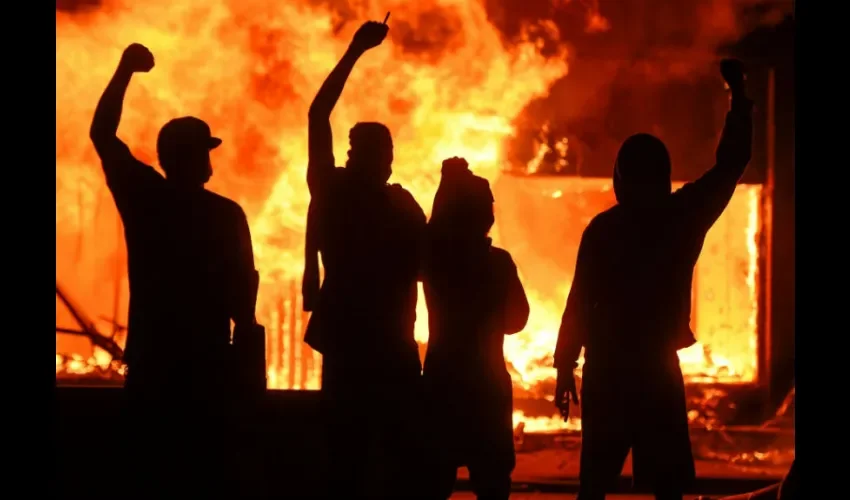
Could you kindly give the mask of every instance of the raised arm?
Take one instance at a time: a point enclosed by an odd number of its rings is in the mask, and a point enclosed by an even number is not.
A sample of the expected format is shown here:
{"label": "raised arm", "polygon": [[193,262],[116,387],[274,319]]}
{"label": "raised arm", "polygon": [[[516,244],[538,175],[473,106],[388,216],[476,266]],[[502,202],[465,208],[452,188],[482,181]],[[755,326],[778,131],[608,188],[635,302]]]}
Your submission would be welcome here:
{"label": "raised arm", "polygon": [[728,204],[742,175],[751,158],[752,146],[752,101],[746,96],[743,68],[739,61],[727,60],[721,63],[721,72],[729,87],[731,94],[731,107],[727,114],[723,131],[716,152],[716,164],[696,181],[683,187],[677,194],[687,201],[688,211],[696,218],[695,222],[707,231],[719,217]]}
{"label": "raised arm", "polygon": [[132,44],[126,48],[116,71],[103,93],[96,108],[90,130],[90,137],[98,154],[101,159],[107,180],[111,185],[117,180],[127,173],[123,170],[132,168],[136,162],[126,145],[117,136],[117,131],[121,117],[125,94],[133,73],[150,71],[154,65],[153,55],[143,46],[139,44]]}
{"label": "raised arm", "polygon": [[330,117],[354,65],[363,53],[371,48],[378,46],[386,37],[388,30],[386,24],[369,21],[361,26],[356,33],[348,49],[321,86],[310,107],[308,117],[308,167],[307,178],[309,190],[314,195],[326,185],[335,165]]}

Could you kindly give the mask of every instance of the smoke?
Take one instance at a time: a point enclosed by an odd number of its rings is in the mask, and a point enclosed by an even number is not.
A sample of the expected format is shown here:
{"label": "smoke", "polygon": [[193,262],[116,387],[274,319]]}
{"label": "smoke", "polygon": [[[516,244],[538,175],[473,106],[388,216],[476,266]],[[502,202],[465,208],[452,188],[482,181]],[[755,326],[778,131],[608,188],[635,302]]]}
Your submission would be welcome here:
{"label": "smoke", "polygon": [[528,0],[508,2],[497,0],[485,0],[490,19],[508,38],[516,37],[524,25],[530,23],[553,22],[559,29],[563,41],[574,49],[573,56],[580,57],[583,52],[603,52],[607,57],[628,60],[665,60],[671,62],[686,54],[690,56],[710,56],[721,45],[735,41],[757,27],[779,23],[793,12],[793,0],[685,0],[680,2],[668,0]]}
{"label": "smoke", "polygon": [[[716,67],[722,50],[758,28],[778,24],[794,12],[792,0],[561,0],[529,0],[507,3],[496,0],[486,0],[490,19],[508,39],[520,38],[524,26],[553,24],[559,39],[546,41],[567,47],[570,73],[554,84],[548,96],[530,104],[517,122],[518,136],[508,148],[511,167],[522,171],[538,156],[541,143],[549,143],[550,149],[567,137],[569,158],[557,161],[587,175],[598,175],[608,170],[619,142],[636,131],[654,133],[668,142],[674,162],[674,173],[687,179],[696,175],[705,165],[686,165],[696,156],[710,155],[722,114],[718,116],[714,104],[706,101],[713,97],[724,98],[713,89],[721,87]],[[693,172],[680,170],[695,167]]]}
{"label": "smoke", "polygon": [[588,67],[586,71],[572,71],[566,80],[578,76],[586,86],[607,87],[616,79],[621,84],[628,80],[638,84],[659,84],[674,81],[694,81],[715,70],[718,49],[738,40],[758,27],[777,24],[793,12],[793,0],[693,0],[680,2],[667,0],[606,0],[594,1],[568,0],[513,2],[506,6],[495,0],[487,0],[493,20],[507,36],[516,36],[522,24],[549,21],[556,23],[564,44],[569,45],[570,63]]}

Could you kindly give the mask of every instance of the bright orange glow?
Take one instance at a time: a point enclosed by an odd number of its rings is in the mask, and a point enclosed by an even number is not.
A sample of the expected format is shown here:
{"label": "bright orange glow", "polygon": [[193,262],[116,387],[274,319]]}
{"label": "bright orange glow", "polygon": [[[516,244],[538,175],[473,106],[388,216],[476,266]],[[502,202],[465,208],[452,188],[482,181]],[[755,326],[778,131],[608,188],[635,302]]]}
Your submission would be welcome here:
{"label": "bright orange glow", "polygon": [[[128,92],[119,134],[141,159],[155,165],[155,138],[160,126],[173,117],[190,113],[207,120],[224,143],[213,155],[214,174],[209,188],[241,203],[250,217],[258,269],[263,277],[257,315],[268,331],[267,357],[270,388],[318,389],[321,358],[301,342],[307,316],[301,312],[300,287],[305,219],[309,197],[305,183],[307,105],[344,50],[359,22],[340,23],[338,16],[306,2],[257,0],[190,2],[155,0],[136,2],[107,0],[98,10],[70,15],[57,12],[56,245],[57,279],[105,332],[113,328],[102,316],[126,324],[127,293],[125,252],[120,223],[87,133],[94,107],[123,50],[131,42],[145,43],[157,57],[153,72],[135,77]],[[347,131],[358,120],[383,121],[394,133],[396,152],[394,180],[409,188],[425,210],[429,211],[444,157],[466,157],[475,172],[491,180],[499,207],[494,240],[514,254],[533,306],[527,330],[505,340],[505,352],[519,394],[542,398],[555,373],[550,363],[560,316],[569,289],[578,240],[588,219],[611,203],[610,185],[601,180],[561,178],[520,178],[505,176],[503,145],[514,132],[512,122],[532,99],[545,96],[553,82],[567,73],[566,52],[543,57],[533,37],[506,46],[477,0],[431,0],[426,2],[388,1],[353,15],[355,19],[380,18],[391,9],[391,36],[383,46],[368,53],[355,69],[333,116],[337,162],[345,158]],[[697,269],[694,312],[700,344],[679,354],[684,368],[692,380],[755,381],[760,186],[740,186],[728,210],[710,233]],[[95,372],[108,367],[111,361],[81,338],[57,334],[57,376]],[[406,52],[396,40],[414,31],[441,48],[425,53]],[[450,29],[431,40],[429,15],[438,11]],[[415,338],[427,342],[427,312],[421,299]],[[607,21],[594,11],[588,16],[590,32],[608,29]],[[57,300],[57,325],[75,327]],[[556,425],[519,416],[530,430]]]}

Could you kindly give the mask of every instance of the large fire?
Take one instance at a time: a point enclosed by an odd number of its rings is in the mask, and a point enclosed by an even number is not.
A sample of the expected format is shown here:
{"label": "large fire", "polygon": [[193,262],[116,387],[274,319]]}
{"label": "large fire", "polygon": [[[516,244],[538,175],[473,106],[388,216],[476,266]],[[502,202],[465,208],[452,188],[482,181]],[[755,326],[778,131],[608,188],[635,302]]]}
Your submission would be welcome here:
{"label": "large fire", "polygon": [[[367,54],[354,71],[333,116],[337,158],[344,158],[348,129],[359,119],[385,122],[393,132],[396,145],[394,181],[408,186],[427,213],[437,184],[441,160],[454,155],[467,158],[475,171],[493,182],[499,209],[494,239],[515,255],[532,304],[532,316],[525,331],[505,340],[505,351],[518,391],[542,397],[534,390],[554,376],[550,358],[569,286],[576,243],[586,222],[564,226],[564,211],[579,210],[584,219],[611,204],[610,187],[603,181],[572,179],[518,179],[500,174],[507,168],[503,145],[514,133],[512,122],[532,99],[545,96],[553,82],[567,74],[566,50],[541,55],[541,42],[534,35],[540,27],[529,26],[519,40],[507,42],[490,23],[482,2],[475,0],[384,1],[334,10],[315,2],[247,0],[192,2],[156,0],[140,3],[116,0],[84,12],[57,13],[57,157],[57,278],[94,317],[125,323],[127,298],[123,240],[120,223],[87,133],[94,107],[125,46],[134,41],[147,45],[156,56],[156,68],[131,82],[119,134],[140,158],[155,166],[154,141],[160,126],[174,116],[189,114],[205,118],[225,144],[213,154],[214,174],[209,188],[241,203],[250,217],[258,269],[263,277],[257,315],[268,331],[269,388],[318,389],[321,359],[301,342],[306,318],[299,305],[305,219],[309,198],[305,180],[307,107],[322,81],[339,58],[360,22],[392,12],[390,37],[383,46]],[[710,234],[696,273],[695,324],[701,343],[679,354],[686,373],[694,380],[753,381],[756,375],[757,250],[761,189],[741,185],[730,207]],[[57,335],[57,374],[107,368],[112,360],[83,340]],[[428,335],[424,300],[420,300],[416,339],[425,344]],[[598,12],[587,12],[591,28],[599,30],[608,26]],[[544,249],[558,244],[564,254],[548,258]],[[66,312],[57,304],[57,325],[69,322]],[[545,25],[546,36],[553,37],[553,25]],[[538,238],[540,249],[526,240]]]}

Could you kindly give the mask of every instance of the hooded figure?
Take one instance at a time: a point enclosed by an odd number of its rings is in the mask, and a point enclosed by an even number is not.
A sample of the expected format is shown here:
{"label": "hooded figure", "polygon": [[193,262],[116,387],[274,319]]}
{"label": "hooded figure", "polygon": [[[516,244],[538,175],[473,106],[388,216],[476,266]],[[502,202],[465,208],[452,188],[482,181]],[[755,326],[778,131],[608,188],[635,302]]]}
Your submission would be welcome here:
{"label": "hooded figure", "polygon": [[486,180],[471,174],[464,159],[454,158],[445,161],[428,228],[423,281],[429,316],[429,339],[423,374],[427,405],[427,426],[435,452],[431,484],[435,486],[434,498],[448,498],[451,494],[458,467],[468,466],[473,487],[479,498],[509,498],[510,476],[515,464],[512,421],[512,386],[503,355],[503,337],[523,330],[528,318],[529,307],[516,267],[507,251],[492,246],[488,234],[494,222],[492,193]]}
{"label": "hooded figure", "polygon": [[715,166],[698,179],[671,194],[671,161],[663,142],[648,134],[636,134],[623,142],[612,174],[617,205],[595,217],[582,234],[575,275],[560,329],[554,358],[559,377],[555,402],[567,416],[570,400],[578,404],[573,372],[583,346],[585,351],[582,384],[582,446],[579,500],[602,498],[613,486],[631,449],[633,456],[634,479],[664,498],[679,498],[695,478],[688,428],[683,377],[676,351],[696,343],[690,324],[692,274],[707,233],[728,204],[751,156],[751,103],[744,94],[742,70],[724,63],[724,75],[732,91],[732,103],[717,151]]}

